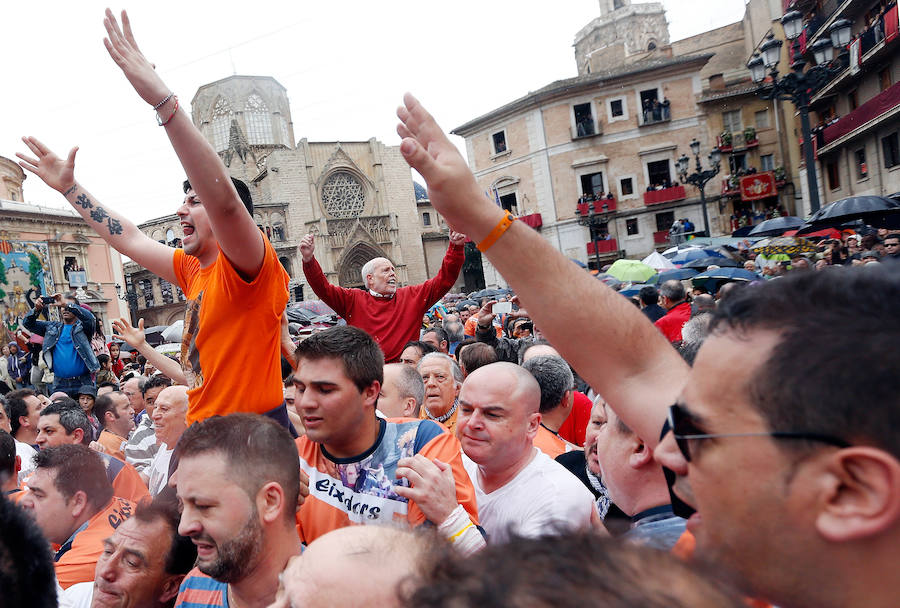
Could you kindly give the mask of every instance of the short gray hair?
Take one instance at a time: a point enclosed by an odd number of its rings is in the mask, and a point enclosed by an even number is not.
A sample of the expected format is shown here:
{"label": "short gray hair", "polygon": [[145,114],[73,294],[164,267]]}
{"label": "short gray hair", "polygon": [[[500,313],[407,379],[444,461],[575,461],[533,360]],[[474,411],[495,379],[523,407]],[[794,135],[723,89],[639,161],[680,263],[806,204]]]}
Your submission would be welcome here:
{"label": "short gray hair", "polygon": [[453,358],[446,354],[438,352],[434,352],[430,353],[426,353],[418,363],[417,369],[421,368],[422,364],[429,360],[433,360],[437,359],[448,362],[450,365],[452,375],[457,385],[461,384],[463,381],[463,376],[458,364]]}
{"label": "short gray hair", "polygon": [[449,320],[445,319],[443,325],[444,329],[448,335],[450,342],[459,342],[465,339],[464,326],[459,320],[455,319]]}
{"label": "short gray hair", "polygon": [[397,366],[398,374],[396,379],[399,396],[403,399],[411,397],[415,400],[417,409],[421,406],[424,400],[425,392],[425,388],[420,374],[412,366],[401,363],[392,363],[385,366]]}
{"label": "short gray hair", "polygon": [[665,297],[674,302],[680,302],[686,298],[686,291],[683,284],[677,280],[668,280],[661,285],[659,291],[661,296]]}
{"label": "short gray hair", "polygon": [[567,362],[560,357],[549,355],[538,355],[523,363],[522,367],[533,375],[540,387],[541,398],[539,411],[543,414],[553,410],[560,404],[566,393],[574,388],[574,376]]}

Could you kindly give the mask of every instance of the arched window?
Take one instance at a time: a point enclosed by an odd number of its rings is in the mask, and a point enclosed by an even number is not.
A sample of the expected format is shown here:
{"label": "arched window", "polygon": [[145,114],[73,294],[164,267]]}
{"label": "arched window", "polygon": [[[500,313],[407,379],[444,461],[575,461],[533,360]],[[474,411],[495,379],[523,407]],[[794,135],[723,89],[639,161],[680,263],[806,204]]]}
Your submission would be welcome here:
{"label": "arched window", "polygon": [[268,108],[265,102],[258,94],[254,93],[248,99],[245,108],[245,117],[247,129],[248,143],[253,144],[274,144],[271,116]]}
{"label": "arched window", "polygon": [[292,275],[292,266],[289,257],[280,257],[279,260],[281,264],[290,277]]}
{"label": "arched window", "polygon": [[174,301],[173,287],[171,283],[164,279],[160,278],[159,280],[160,288],[162,296],[163,304],[172,304]]}
{"label": "arched window", "polygon": [[656,49],[657,47],[657,43],[656,45],[655,41],[650,41],[648,45],[648,51],[652,51]]}
{"label": "arched window", "polygon": [[273,212],[270,216],[269,220],[272,230],[272,239],[275,241],[286,241],[286,235],[284,217],[279,212]]}
{"label": "arched window", "polygon": [[365,191],[363,185],[352,173],[345,171],[337,171],[328,178],[322,188],[322,201],[327,213],[336,218],[348,218],[357,217],[362,214],[365,204]]}
{"label": "arched window", "polygon": [[139,284],[140,290],[144,300],[145,308],[150,308],[154,306],[154,300],[151,281],[148,279],[142,279]]}
{"label": "arched window", "polygon": [[230,127],[232,115],[232,111],[228,102],[223,98],[219,98],[215,103],[212,115],[212,138],[213,146],[218,153],[227,149],[229,141]]}

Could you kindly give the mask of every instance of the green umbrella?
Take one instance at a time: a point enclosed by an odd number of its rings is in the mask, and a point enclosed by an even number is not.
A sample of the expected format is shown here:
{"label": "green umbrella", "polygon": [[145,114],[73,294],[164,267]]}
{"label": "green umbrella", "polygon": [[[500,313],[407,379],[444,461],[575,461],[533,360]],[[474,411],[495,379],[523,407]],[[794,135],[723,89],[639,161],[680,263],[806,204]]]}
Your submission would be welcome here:
{"label": "green umbrella", "polygon": [[815,253],[817,250],[817,246],[806,239],[790,236],[786,237],[785,236],[764,239],[753,245],[750,249],[758,254],[764,255],[768,257],[777,254],[793,256],[808,253]]}
{"label": "green umbrella", "polygon": [[619,259],[613,263],[606,273],[624,282],[643,283],[656,274],[655,270],[649,266],[637,260]]}

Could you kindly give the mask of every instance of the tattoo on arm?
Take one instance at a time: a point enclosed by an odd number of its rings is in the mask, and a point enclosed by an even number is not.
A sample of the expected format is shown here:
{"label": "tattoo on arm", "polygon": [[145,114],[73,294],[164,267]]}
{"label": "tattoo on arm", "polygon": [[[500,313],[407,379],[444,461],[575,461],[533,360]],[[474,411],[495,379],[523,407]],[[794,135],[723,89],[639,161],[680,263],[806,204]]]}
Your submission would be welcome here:
{"label": "tattoo on arm", "polygon": [[[119,235],[123,233],[123,228],[119,220],[112,217],[101,207],[95,207],[88,196],[85,194],[80,194],[76,199],[75,203],[85,209],[92,209],[89,213],[91,218],[96,222],[101,224],[105,219],[110,235]],[[74,190],[77,186],[74,186],[65,193],[68,194]]]}
{"label": "tattoo on arm", "polygon": [[107,220],[107,226],[109,231],[111,235],[119,235],[123,233],[123,229],[120,222],[116,218],[109,217]]}
{"label": "tattoo on arm", "polygon": [[77,186],[78,185],[74,184],[64,193],[64,196],[68,196],[69,194],[73,193],[77,190]]}
{"label": "tattoo on arm", "polygon": [[90,215],[93,220],[99,223],[108,217],[108,215],[102,207],[97,207],[90,210]]}
{"label": "tattoo on arm", "polygon": [[84,209],[92,208],[93,206],[92,202],[86,194],[80,194],[76,199],[75,203],[82,207]]}

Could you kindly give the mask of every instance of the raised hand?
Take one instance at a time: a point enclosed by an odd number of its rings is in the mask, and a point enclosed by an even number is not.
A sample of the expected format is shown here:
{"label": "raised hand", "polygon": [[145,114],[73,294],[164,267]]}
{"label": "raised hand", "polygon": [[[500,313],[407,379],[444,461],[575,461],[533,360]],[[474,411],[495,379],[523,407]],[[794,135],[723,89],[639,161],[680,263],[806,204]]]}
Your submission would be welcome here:
{"label": "raised hand", "polygon": [[120,318],[112,321],[113,332],[112,337],[123,341],[136,348],[146,340],[144,328],[144,322],[143,318],[139,319],[137,327],[132,326],[130,322],[124,318]]}
{"label": "raised hand", "polygon": [[122,24],[121,30],[114,14],[106,8],[104,22],[108,37],[104,39],[104,44],[111,57],[122,70],[128,80],[142,99],[151,105],[156,105],[168,95],[170,91],[154,69],[154,65],[149,62],[140,50],[135,40],[127,13],[123,10],[121,14]]}
{"label": "raised hand", "polygon": [[477,324],[485,326],[491,323],[496,315],[492,312],[492,308],[497,302],[497,300],[491,300],[486,302],[476,314],[477,316]]}
{"label": "raised hand", "polygon": [[20,153],[15,154],[20,160],[19,165],[24,169],[36,175],[49,186],[63,194],[75,184],[74,172],[74,164],[78,147],[74,147],[70,151],[67,158],[63,160],[50,150],[41,142],[34,137],[28,136],[21,139],[37,158],[30,157]]}
{"label": "raised hand", "polygon": [[404,105],[398,108],[397,115],[401,122],[396,129],[402,139],[400,150],[407,162],[422,175],[426,182],[431,203],[453,229],[463,230],[478,243],[483,239],[502,215],[502,210],[489,201],[478,185],[471,171],[462,156],[433,118],[411,94],[404,95]]}
{"label": "raised hand", "polygon": [[432,461],[420,454],[414,456],[400,459],[396,471],[397,478],[404,477],[410,482],[410,487],[394,486],[394,490],[401,496],[409,499],[416,503],[428,520],[437,525],[443,523],[452,513],[457,505],[455,482],[451,466],[436,459]]}
{"label": "raised hand", "polygon": [[466,239],[467,238],[465,234],[450,229],[449,234],[449,239],[451,244],[458,246],[464,246]]}
{"label": "raised hand", "polygon": [[314,256],[314,234],[306,234],[301,240],[298,248],[299,248],[303,263],[309,262]]}

